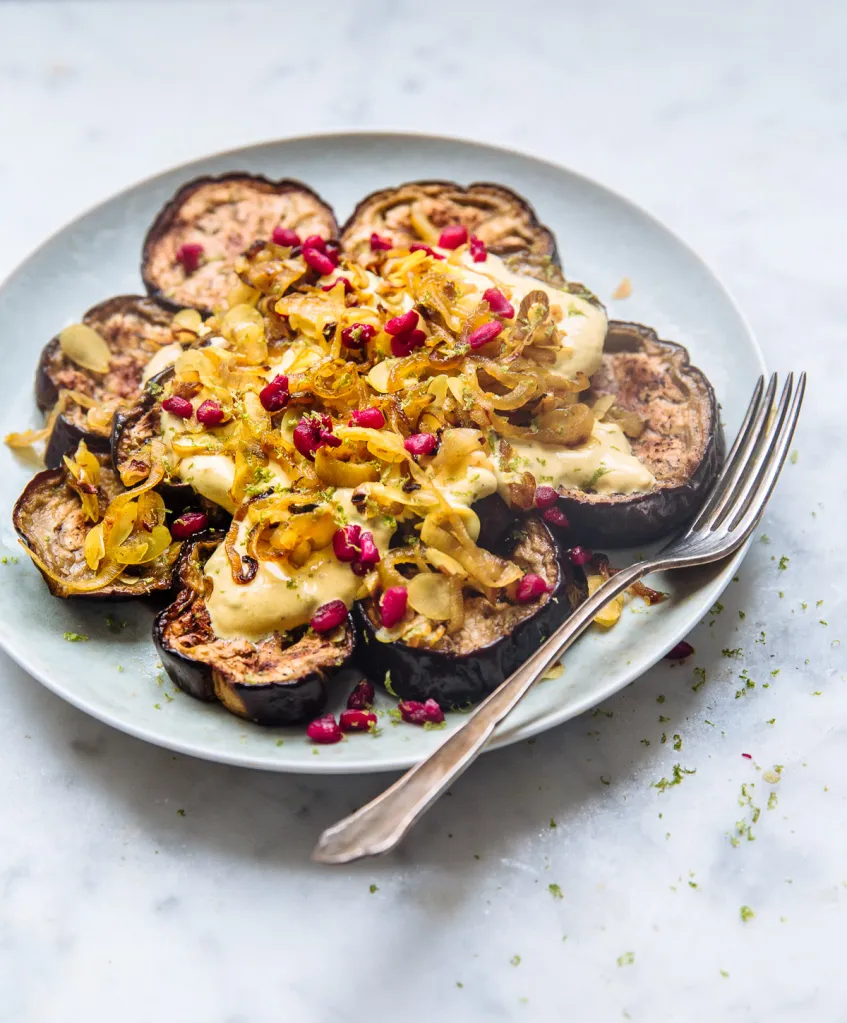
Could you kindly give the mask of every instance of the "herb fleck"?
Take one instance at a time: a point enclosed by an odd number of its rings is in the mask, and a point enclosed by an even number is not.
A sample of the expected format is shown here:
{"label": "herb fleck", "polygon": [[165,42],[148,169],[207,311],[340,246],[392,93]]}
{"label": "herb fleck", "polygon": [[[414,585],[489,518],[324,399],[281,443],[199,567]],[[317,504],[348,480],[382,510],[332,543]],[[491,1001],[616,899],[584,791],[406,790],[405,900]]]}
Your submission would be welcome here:
{"label": "herb fleck", "polygon": [[89,636],[70,631],[66,631],[63,635],[65,641],[74,643],[81,642],[88,642]]}
{"label": "herb fleck", "polygon": [[563,899],[563,893],[559,885],[555,883],[548,884],[548,889],[552,897],[556,899]]}
{"label": "herb fleck", "polygon": [[755,912],[748,906],[744,905],[740,907],[740,914],[742,921],[746,923],[750,920],[755,917]]}

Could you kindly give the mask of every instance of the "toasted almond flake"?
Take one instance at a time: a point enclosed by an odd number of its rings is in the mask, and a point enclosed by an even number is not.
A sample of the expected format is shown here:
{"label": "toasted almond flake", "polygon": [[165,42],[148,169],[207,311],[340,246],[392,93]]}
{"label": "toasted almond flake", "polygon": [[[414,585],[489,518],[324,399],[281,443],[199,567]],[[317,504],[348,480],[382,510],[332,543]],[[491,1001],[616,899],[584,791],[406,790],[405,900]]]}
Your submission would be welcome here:
{"label": "toasted almond flake", "polygon": [[630,297],[632,290],[632,283],[628,277],[624,277],[613,292],[611,297],[616,300],[622,300]]}
{"label": "toasted almond flake", "polygon": [[59,344],[64,354],[74,363],[84,369],[99,373],[106,373],[109,369],[111,354],[107,343],[98,332],[86,324],[78,323],[67,327],[59,333]]}

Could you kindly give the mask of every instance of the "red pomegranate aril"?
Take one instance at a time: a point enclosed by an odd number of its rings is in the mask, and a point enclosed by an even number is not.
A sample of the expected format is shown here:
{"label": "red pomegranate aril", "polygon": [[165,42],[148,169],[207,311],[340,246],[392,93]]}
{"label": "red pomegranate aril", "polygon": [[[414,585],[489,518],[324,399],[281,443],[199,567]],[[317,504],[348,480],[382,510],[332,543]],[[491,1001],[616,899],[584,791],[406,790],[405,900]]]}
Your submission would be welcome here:
{"label": "red pomegranate aril", "polygon": [[438,440],[435,434],[428,433],[420,433],[409,436],[404,442],[405,449],[414,456],[429,455],[434,453],[438,446]]}
{"label": "red pomegranate aril", "polygon": [[413,308],[407,312],[391,319],[387,321],[384,327],[385,332],[393,336],[400,335],[412,331],[418,323],[419,315]]}
{"label": "red pomegranate aril", "polygon": [[351,524],[337,529],[332,538],[333,551],[337,559],[344,563],[351,563],[360,559],[360,551],[359,545],[361,530],[359,525]]}
{"label": "red pomegranate aril", "polygon": [[225,414],[219,403],[210,399],[201,403],[197,410],[196,415],[199,422],[205,426],[210,427],[216,426],[223,422],[225,418]]}
{"label": "red pomegranate aril", "polygon": [[304,416],[295,427],[293,433],[293,443],[299,453],[310,460],[314,460],[315,453],[322,444],[327,443],[331,446],[337,446],[342,441],[332,434],[332,421],[328,415],[319,414],[310,417]]}
{"label": "red pomegranate aril", "polygon": [[309,739],[318,744],[334,744],[340,742],[343,737],[343,732],[331,713],[310,722],[306,729],[306,733]]}
{"label": "red pomegranate aril", "polygon": [[468,343],[472,349],[478,349],[496,338],[501,333],[503,326],[499,321],[489,321],[474,330],[468,337]]}
{"label": "red pomegranate aril", "polygon": [[423,251],[428,255],[438,260],[445,260],[444,256],[434,251],[430,246],[421,243],[417,243],[410,246],[410,252]]}
{"label": "red pomegranate aril", "polygon": [[544,521],[553,526],[558,528],[565,529],[569,527],[569,523],[565,514],[560,508],[553,506],[543,511],[542,517]]}
{"label": "red pomegranate aril", "polygon": [[383,250],[387,251],[393,248],[393,243],[391,239],[380,235],[375,232],[370,235],[370,247],[372,251],[376,251]]}
{"label": "red pomegranate aril", "polygon": [[361,679],[357,684],[350,694],[347,701],[347,708],[354,710],[362,710],[370,708],[373,704],[375,696],[375,691],[373,685],[365,679]]}
{"label": "red pomegranate aril", "polygon": [[501,291],[495,288],[490,288],[483,292],[483,300],[486,301],[491,312],[506,319],[512,319],[515,315],[515,311],[513,306]]}
{"label": "red pomegranate aril", "polygon": [[171,523],[170,528],[170,532],[173,538],[177,540],[184,540],[206,528],[208,524],[208,518],[205,513],[197,511],[193,512],[189,511],[182,514]]}
{"label": "red pomegranate aril", "polygon": [[337,437],[331,430],[325,429],[321,429],[319,435],[319,444],[325,444],[331,447],[336,447],[341,446],[342,442],[341,438]]}
{"label": "red pomegranate aril", "polygon": [[421,329],[415,329],[391,338],[390,348],[393,356],[398,357],[404,357],[408,355],[413,351],[423,346],[426,339],[426,334]]}
{"label": "red pomegranate aril", "polygon": [[312,235],[305,238],[302,243],[303,248],[305,249],[309,248],[314,249],[322,253],[326,253],[326,241],[321,237],[317,235]]}
{"label": "red pomegranate aril", "polygon": [[346,621],[347,615],[347,608],[344,602],[338,598],[319,607],[312,616],[310,623],[313,630],[321,635],[336,628]]}
{"label": "red pomegranate aril", "polygon": [[342,341],[345,346],[356,349],[361,348],[364,343],[371,340],[377,334],[377,330],[372,324],[355,323],[342,330]]}
{"label": "red pomegranate aril", "polygon": [[468,241],[468,232],[466,226],[459,224],[449,226],[442,231],[438,243],[439,247],[454,250]]}
{"label": "red pomegranate aril", "polygon": [[570,561],[576,566],[583,566],[592,560],[593,556],[593,552],[588,548],[581,546],[576,546],[569,549],[567,553]]}
{"label": "red pomegranate aril", "polygon": [[272,242],[278,245],[292,248],[301,245],[301,240],[296,231],[280,226],[274,228],[272,235]]}
{"label": "red pomegranate aril", "polygon": [[199,243],[185,243],[179,247],[176,253],[176,260],[181,264],[188,275],[194,273],[199,267],[204,251],[204,246]]}
{"label": "red pomegranate aril", "polygon": [[334,281],[329,284],[322,286],[322,291],[327,292],[336,287],[339,282],[343,283],[345,295],[352,293],[354,291],[353,287],[348,278],[339,275]]}
{"label": "red pomegranate aril", "polygon": [[381,429],[385,424],[385,419],[384,415],[380,409],[373,407],[356,410],[351,414],[351,424],[357,426],[370,429]]}
{"label": "red pomegranate aril", "polygon": [[367,568],[377,563],[381,560],[379,551],[374,541],[371,531],[362,531],[359,540],[360,553],[358,558],[359,564]]}
{"label": "red pomegranate aril", "polygon": [[172,396],[162,401],[162,406],[163,410],[180,418],[186,419],[191,417],[193,413],[193,406],[189,400],[178,396]]}
{"label": "red pomegranate aril", "polygon": [[693,646],[688,642],[683,640],[676,644],[665,656],[667,659],[682,660],[692,655],[695,651]]}
{"label": "red pomegranate aril", "polygon": [[377,715],[372,712],[361,709],[348,709],[341,712],[339,716],[340,726],[343,732],[367,732],[377,725]]}
{"label": "red pomegranate aril", "polygon": [[406,613],[408,596],[406,586],[395,586],[387,589],[383,594],[379,604],[382,623],[384,627],[391,628],[402,620]]}
{"label": "red pomegranate aril", "polygon": [[516,599],[518,603],[524,604],[534,602],[547,592],[549,588],[547,582],[539,575],[532,573],[528,573],[517,583],[516,594]]}
{"label": "red pomegranate aril", "polygon": [[541,485],[536,488],[535,497],[535,507],[542,511],[550,508],[554,506],[558,499],[558,493],[553,487],[546,485]]}
{"label": "red pomegranate aril", "polygon": [[487,249],[485,243],[477,236],[471,234],[469,246],[471,255],[474,262],[482,262],[487,260]]}
{"label": "red pomegranate aril", "polygon": [[265,410],[272,413],[279,411],[286,407],[290,399],[287,376],[279,375],[271,380],[259,393],[260,402]]}
{"label": "red pomegranate aril", "polygon": [[322,276],[330,275],[334,270],[335,266],[331,259],[324,253],[314,248],[304,247],[302,255],[307,265],[313,269]]}
{"label": "red pomegranate aril", "polygon": [[445,720],[443,711],[437,702],[430,698],[424,702],[411,700],[399,700],[398,705],[402,718],[408,723],[423,725],[427,723],[439,724]]}

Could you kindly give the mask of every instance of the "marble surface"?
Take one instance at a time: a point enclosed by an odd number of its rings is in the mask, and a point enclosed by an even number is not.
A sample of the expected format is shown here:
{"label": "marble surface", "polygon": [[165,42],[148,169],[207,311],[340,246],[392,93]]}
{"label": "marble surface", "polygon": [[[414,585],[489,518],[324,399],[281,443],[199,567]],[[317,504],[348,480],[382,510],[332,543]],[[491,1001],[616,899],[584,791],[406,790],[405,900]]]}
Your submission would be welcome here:
{"label": "marble surface", "polygon": [[[280,135],[344,128],[401,128],[470,136],[531,151],[592,175],[646,206],[697,248],[736,292],[774,368],[807,368],[812,379],[796,451],[738,580],[691,638],[697,653],[687,666],[663,663],[601,708],[531,742],[488,755],[440,802],[398,854],[349,868],[319,868],[307,859],[319,830],[381,790],[384,778],[316,779],[264,775],[190,760],[143,744],[85,718],[2,658],[0,836],[0,1021],[266,1023],[278,1021],[449,1020],[836,1021],[847,1019],[843,940],[847,917],[847,827],[844,507],[847,469],[838,430],[843,416],[847,72],[842,57],[847,10],[840,2],[769,2],[546,4],[471,3],[203,3],[0,4],[0,277],[67,218],[144,175],[208,151]],[[668,788],[676,764],[692,773]]]}

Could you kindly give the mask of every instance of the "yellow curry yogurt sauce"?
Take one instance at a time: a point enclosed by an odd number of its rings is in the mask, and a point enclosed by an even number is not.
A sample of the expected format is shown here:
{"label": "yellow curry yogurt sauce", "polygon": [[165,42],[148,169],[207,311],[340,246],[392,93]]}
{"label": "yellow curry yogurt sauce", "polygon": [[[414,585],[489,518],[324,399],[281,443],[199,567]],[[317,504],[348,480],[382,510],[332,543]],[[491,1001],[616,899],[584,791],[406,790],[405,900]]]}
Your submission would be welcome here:
{"label": "yellow curry yogurt sauce", "polygon": [[[318,607],[332,600],[341,599],[349,608],[357,596],[361,582],[349,565],[338,561],[331,546],[313,553],[301,568],[260,559],[257,574],[249,584],[234,583],[223,543],[206,562],[205,574],[213,583],[212,593],[206,600],[214,633],[223,638],[245,638],[256,643],[277,631],[282,632],[308,623]],[[359,512],[351,500],[352,489],[338,488],[328,503],[339,513],[339,517],[370,531],[381,554],[387,550],[395,525],[390,517]],[[247,523],[241,527],[235,549],[240,554],[246,553]],[[367,483],[358,489],[367,491]]]}

